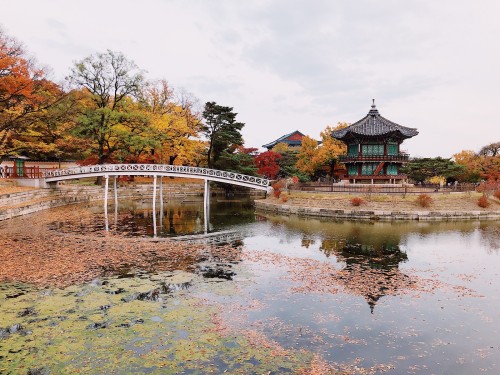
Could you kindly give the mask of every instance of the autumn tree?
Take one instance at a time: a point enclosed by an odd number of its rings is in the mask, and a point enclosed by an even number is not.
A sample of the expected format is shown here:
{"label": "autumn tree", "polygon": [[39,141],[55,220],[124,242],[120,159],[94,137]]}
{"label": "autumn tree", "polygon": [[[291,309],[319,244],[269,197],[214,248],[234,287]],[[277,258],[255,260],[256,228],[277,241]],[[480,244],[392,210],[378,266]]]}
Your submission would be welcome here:
{"label": "autumn tree", "polygon": [[456,163],[463,166],[464,168],[463,172],[458,176],[458,180],[462,182],[468,182],[475,183],[481,181],[481,157],[472,150],[464,150],[452,156]]}
{"label": "autumn tree", "polygon": [[35,120],[35,116],[63,98],[63,92],[56,84],[47,79],[45,71],[36,64],[34,60],[26,52],[20,43],[7,35],[0,29],[0,158],[9,153],[17,153],[24,147],[16,148],[20,146],[19,141],[16,146],[12,146],[12,141],[25,132]]}
{"label": "autumn tree", "polygon": [[456,163],[464,167],[464,171],[459,177],[460,181],[473,182],[478,182],[482,180],[492,181],[496,181],[500,179],[500,142],[496,142],[482,147],[478,153],[470,150],[465,150],[453,155],[453,157]]}
{"label": "autumn tree", "polygon": [[32,116],[29,126],[18,133],[10,140],[10,150],[17,154],[22,154],[36,160],[49,160],[82,159],[88,156],[86,152],[91,145],[88,139],[76,137],[72,134],[76,119],[83,108],[81,99],[84,94],[79,91],[74,91],[67,94],[61,93],[61,99]]}
{"label": "autumn tree", "polygon": [[97,163],[102,164],[108,160],[119,148],[123,146],[124,140],[123,136],[130,136],[122,125],[126,124],[134,126],[140,121],[140,114],[135,115],[131,112],[136,108],[131,103],[130,98],[137,98],[140,92],[140,88],[144,81],[142,73],[133,62],[129,60],[122,54],[108,50],[107,52],[91,55],[75,64],[68,78],[69,82],[78,88],[85,89],[88,93],[90,105],[86,108],[78,119],[78,125],[74,133],[81,137],[90,139],[94,142],[93,150],[97,155]]}
{"label": "autumn tree", "polygon": [[254,157],[254,162],[257,168],[257,174],[264,176],[269,179],[276,179],[277,176],[280,169],[278,162],[282,157],[282,155],[276,152],[269,150],[270,151],[263,152],[259,154]]}
{"label": "autumn tree", "polygon": [[304,136],[302,139],[302,144],[299,152],[297,156],[297,161],[296,166],[297,170],[310,177],[314,176],[317,169],[317,164],[315,156],[317,152],[318,142],[308,136]]}
{"label": "autumn tree", "polygon": [[193,151],[204,154],[204,143],[197,139],[201,128],[200,116],[196,109],[197,99],[190,94],[182,92],[178,95],[171,89],[166,80],[148,82],[144,87],[141,93],[140,104],[149,114],[151,128],[151,136],[157,144],[152,149],[151,156],[157,161],[161,163],[174,164],[197,164],[196,157]]}
{"label": "autumn tree", "polygon": [[284,154],[290,152],[292,152],[291,148],[285,143],[281,142],[277,144],[272,148],[272,151],[280,154]]}
{"label": "autumn tree", "polygon": [[481,165],[481,174],[482,178],[488,181],[496,182],[500,181],[500,155],[486,157],[482,160]]}
{"label": "autumn tree", "polygon": [[480,167],[479,167],[481,176],[483,179],[491,182],[495,182],[500,180],[500,142],[495,142],[482,147],[478,154]]}
{"label": "autumn tree", "polygon": [[318,147],[318,149],[313,158],[313,163],[317,169],[324,168],[328,171],[328,175],[333,179],[335,172],[335,168],[338,162],[339,156],[345,154],[347,150],[346,145],[342,141],[335,139],[331,136],[332,131],[339,130],[348,126],[348,123],[340,123],[335,127],[327,126],[324,131],[321,132],[321,137],[322,143]]}
{"label": "autumn tree", "polygon": [[221,106],[213,102],[206,102],[202,116],[203,116],[204,122],[201,128],[203,134],[208,141],[207,160],[207,164],[209,168],[213,168],[217,166],[218,161],[223,151],[233,153],[238,147],[243,145],[243,139],[241,133],[244,123],[236,121],[237,113],[234,113],[232,107]]}

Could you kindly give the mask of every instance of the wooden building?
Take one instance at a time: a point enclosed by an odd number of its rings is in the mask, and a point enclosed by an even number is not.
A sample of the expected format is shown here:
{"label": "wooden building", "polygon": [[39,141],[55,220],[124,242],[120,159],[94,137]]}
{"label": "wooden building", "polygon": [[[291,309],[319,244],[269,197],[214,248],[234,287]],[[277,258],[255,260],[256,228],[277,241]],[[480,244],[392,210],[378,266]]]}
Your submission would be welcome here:
{"label": "wooden building", "polygon": [[401,183],[406,180],[406,176],[400,172],[401,166],[409,160],[409,155],[400,151],[400,145],[406,139],[417,135],[418,131],[414,128],[410,128],[399,125],[381,116],[373,101],[371,108],[367,115],[362,119],[343,129],[334,131],[330,134],[333,138],[343,141],[347,146],[347,155],[340,156],[340,161],[346,165],[347,173],[345,179],[352,183],[366,183],[370,184],[379,183]]}

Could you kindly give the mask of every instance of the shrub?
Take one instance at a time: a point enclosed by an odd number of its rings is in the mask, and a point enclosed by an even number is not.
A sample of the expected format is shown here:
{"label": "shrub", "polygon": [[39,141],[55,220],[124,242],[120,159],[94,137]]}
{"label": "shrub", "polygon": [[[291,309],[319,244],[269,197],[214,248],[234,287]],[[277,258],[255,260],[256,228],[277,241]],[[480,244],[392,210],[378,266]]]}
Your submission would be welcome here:
{"label": "shrub", "polygon": [[486,208],[489,206],[490,206],[490,202],[489,202],[487,197],[486,194],[484,194],[479,198],[477,203],[479,207]]}
{"label": "shrub", "polygon": [[496,190],[494,194],[494,196],[498,199],[500,199],[500,190]]}
{"label": "shrub", "polygon": [[416,198],[416,202],[419,206],[424,207],[429,207],[432,202],[432,198],[429,195],[425,194],[421,194]]}
{"label": "shrub", "polygon": [[283,192],[280,196],[283,203],[286,203],[287,202],[289,198],[289,194],[285,192]]}
{"label": "shrub", "polygon": [[281,193],[281,188],[282,190],[285,186],[285,182],[281,180],[272,185],[273,191],[273,193],[274,197],[279,198]]}
{"label": "shrub", "polygon": [[359,206],[364,203],[364,200],[360,197],[355,197],[351,199],[351,205],[354,206]]}

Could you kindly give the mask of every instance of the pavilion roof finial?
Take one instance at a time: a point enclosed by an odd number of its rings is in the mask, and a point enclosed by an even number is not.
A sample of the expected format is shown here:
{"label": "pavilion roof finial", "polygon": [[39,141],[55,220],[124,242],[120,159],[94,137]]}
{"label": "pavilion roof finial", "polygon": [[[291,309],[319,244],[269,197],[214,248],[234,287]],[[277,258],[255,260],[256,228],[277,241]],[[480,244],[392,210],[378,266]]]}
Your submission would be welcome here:
{"label": "pavilion roof finial", "polygon": [[379,113],[376,107],[375,103],[375,99],[372,99],[372,103],[371,108],[369,112],[369,115],[374,116],[379,115]]}

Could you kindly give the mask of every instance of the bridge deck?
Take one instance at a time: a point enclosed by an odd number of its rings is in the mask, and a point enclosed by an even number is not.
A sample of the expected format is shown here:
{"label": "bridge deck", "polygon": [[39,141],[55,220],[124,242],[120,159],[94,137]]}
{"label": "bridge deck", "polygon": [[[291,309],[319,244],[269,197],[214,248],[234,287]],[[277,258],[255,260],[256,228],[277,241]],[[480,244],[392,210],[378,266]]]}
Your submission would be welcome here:
{"label": "bridge deck", "polygon": [[263,178],[231,172],[212,169],[196,167],[155,164],[103,164],[47,171],[44,175],[46,183],[75,179],[103,176],[129,176],[133,175],[152,176],[163,176],[200,179],[225,183],[267,191],[269,187],[269,180]]}

